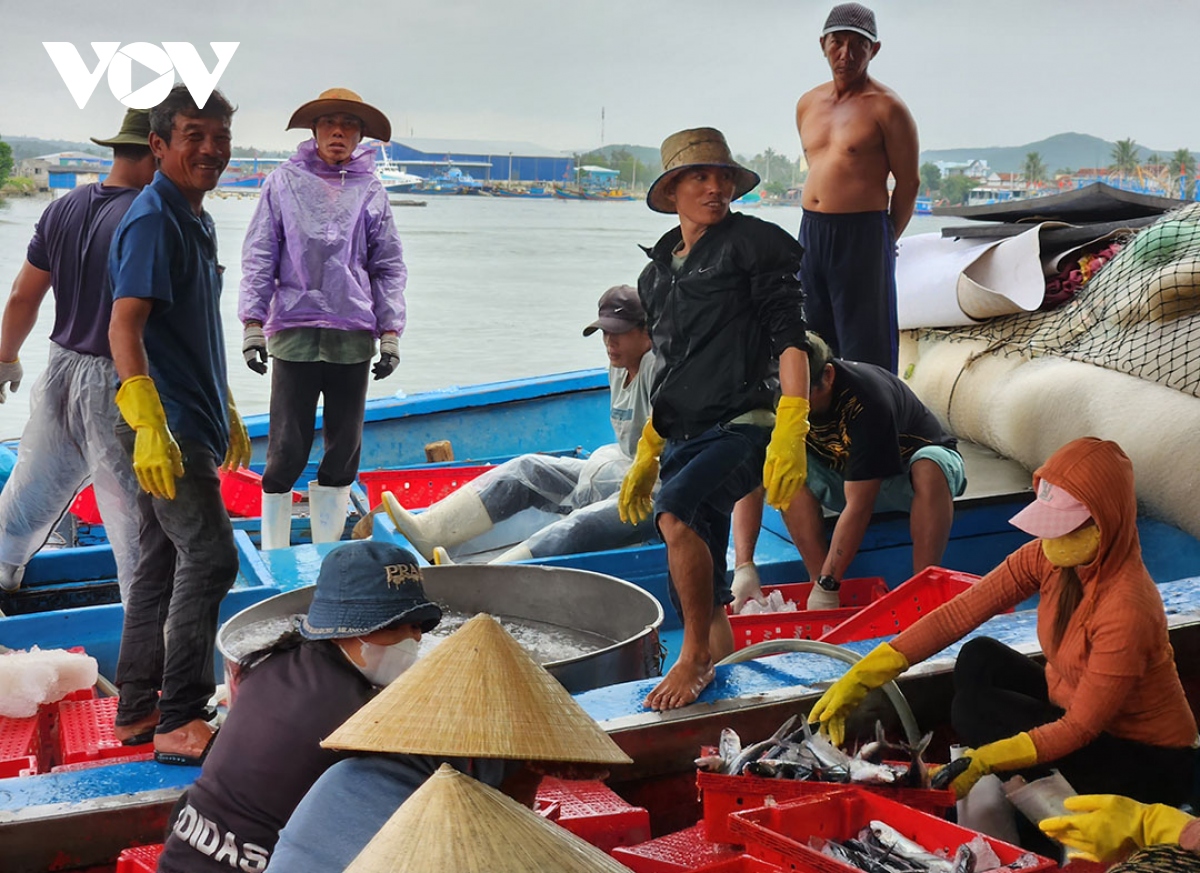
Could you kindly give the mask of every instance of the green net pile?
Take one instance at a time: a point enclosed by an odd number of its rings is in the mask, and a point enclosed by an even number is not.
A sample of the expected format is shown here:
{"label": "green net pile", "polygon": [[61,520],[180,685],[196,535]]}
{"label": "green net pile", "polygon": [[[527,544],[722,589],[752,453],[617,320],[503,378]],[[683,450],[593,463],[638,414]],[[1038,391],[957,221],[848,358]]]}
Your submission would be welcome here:
{"label": "green net pile", "polygon": [[1067,303],[1056,309],[1003,317],[970,327],[925,329],[914,332],[917,337],[986,342],[992,354],[1035,356],[1052,355],[1100,366],[1200,396],[1200,203],[1175,210],[1132,237],[1113,259]]}

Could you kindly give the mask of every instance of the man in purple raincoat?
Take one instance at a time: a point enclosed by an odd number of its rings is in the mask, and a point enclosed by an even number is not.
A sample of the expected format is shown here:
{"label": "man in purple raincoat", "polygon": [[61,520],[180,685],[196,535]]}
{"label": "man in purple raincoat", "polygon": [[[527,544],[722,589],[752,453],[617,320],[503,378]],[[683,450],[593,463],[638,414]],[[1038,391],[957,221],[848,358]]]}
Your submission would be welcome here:
{"label": "man in purple raincoat", "polygon": [[[359,145],[363,136],[389,141],[391,124],[383,113],[346,88],[333,88],[295,110],[287,128],[310,128],[315,136],[299,146],[296,154],[267,177],[245,239],[238,315],[244,326],[243,354],[248,367],[265,375],[268,357],[273,358],[267,462],[263,480],[262,548],[282,548],[290,544],[291,488],[304,469],[313,443],[318,396],[324,396],[324,454],[309,492],[313,542],[333,542],[343,535],[350,486],[357,474],[361,448],[363,416],[370,372],[379,380],[391,374],[398,364],[398,341],[405,325],[406,266],[385,191],[375,176],[373,150]],[[371,369],[377,339],[379,358]]]}

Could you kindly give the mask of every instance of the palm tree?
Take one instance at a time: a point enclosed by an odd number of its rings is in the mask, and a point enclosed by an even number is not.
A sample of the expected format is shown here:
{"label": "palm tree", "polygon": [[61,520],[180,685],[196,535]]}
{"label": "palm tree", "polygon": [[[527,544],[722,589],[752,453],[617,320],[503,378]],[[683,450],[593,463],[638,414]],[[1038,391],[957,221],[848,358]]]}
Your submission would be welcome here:
{"label": "palm tree", "polygon": [[1117,141],[1111,153],[1112,161],[1110,171],[1117,173],[1122,180],[1126,175],[1135,173],[1140,165],[1137,146],[1133,138]]}
{"label": "palm tree", "polygon": [[1196,162],[1188,148],[1179,148],[1173,154],[1168,165],[1168,174],[1174,180],[1179,180],[1179,195],[1181,199],[1185,198],[1190,199],[1193,195],[1194,184],[1192,180],[1196,170]]}
{"label": "palm tree", "polygon": [[773,159],[780,155],[770,147],[767,147],[763,153],[763,157],[765,161],[764,185],[770,182],[771,163]]}
{"label": "palm tree", "polygon": [[1025,157],[1022,171],[1025,178],[1026,190],[1032,185],[1036,186],[1045,181],[1047,169],[1043,161],[1039,152],[1028,152]]}

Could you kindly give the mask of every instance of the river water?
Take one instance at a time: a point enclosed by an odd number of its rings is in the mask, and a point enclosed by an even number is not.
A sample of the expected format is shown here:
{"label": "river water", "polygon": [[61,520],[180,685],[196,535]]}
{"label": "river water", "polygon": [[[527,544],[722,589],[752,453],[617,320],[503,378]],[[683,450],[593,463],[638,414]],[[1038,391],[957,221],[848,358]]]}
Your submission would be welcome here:
{"label": "river water", "polygon": [[[402,338],[400,368],[388,379],[371,383],[370,398],[606,365],[600,334],[584,339],[580,330],[596,317],[596,302],[607,286],[634,282],[647,259],[637,244],[649,245],[675,224],[670,216],[653,213],[642,201],[596,202],[432,196],[424,208],[393,206],[408,266],[408,326]],[[257,200],[209,197],[205,202],[218,228],[220,258],[226,269],[222,310],[225,315],[230,384],[243,415],[267,411],[270,379],[246,368],[241,357],[241,327],[236,315],[241,243]],[[20,352],[26,375],[20,390],[0,407],[0,439],[18,436],[27,418],[29,390],[46,363],[54,309],[47,297],[37,325]],[[33,226],[48,201],[39,199],[0,200],[0,288],[8,289],[22,263]],[[798,207],[762,206],[751,213],[795,233],[801,217]],[[917,216],[907,233],[936,231],[945,220]]]}

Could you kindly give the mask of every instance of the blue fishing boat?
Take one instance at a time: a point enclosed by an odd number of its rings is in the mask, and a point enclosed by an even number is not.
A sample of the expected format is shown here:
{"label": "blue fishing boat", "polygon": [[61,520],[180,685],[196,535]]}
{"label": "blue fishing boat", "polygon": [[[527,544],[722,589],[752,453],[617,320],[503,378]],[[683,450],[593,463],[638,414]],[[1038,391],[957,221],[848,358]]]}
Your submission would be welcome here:
{"label": "blue fishing boat", "polygon": [[484,183],[474,178],[468,173],[458,167],[451,165],[443,173],[427,178],[415,190],[425,194],[446,195],[478,195],[484,193],[485,188]]}
{"label": "blue fishing boat", "polygon": [[[744,736],[767,735],[788,715],[811,704],[823,683],[842,672],[835,659],[799,651],[762,661],[723,665],[697,705],[666,714],[646,712],[640,704],[656,679],[636,679],[580,692],[576,697],[636,761],[612,774],[611,784],[626,798],[651,810],[656,833],[695,823],[697,815],[692,761],[700,744],[714,742],[722,727],[732,727]],[[449,439],[460,463],[492,461],[531,451],[587,451],[611,440],[606,372],[600,369],[480,385],[367,403],[362,464],[364,470],[422,465],[427,443]],[[142,761],[0,780],[0,854],[9,870],[79,869],[111,863],[121,848],[140,842],[159,842],[170,806],[199,771]],[[113,675],[122,612],[116,601],[111,550],[97,538],[94,544],[39,554],[30,564],[22,591],[2,601],[10,617],[0,620],[0,644],[10,648],[83,646],[99,660],[101,675]],[[973,491],[958,501],[946,566],[983,574],[1027,538],[1007,521],[1029,499],[1028,474],[1018,466],[982,449],[964,447]],[[1200,619],[1200,541],[1162,521],[1142,519],[1139,529],[1148,566],[1172,612],[1172,637],[1186,681],[1197,680]],[[300,545],[264,553],[254,547],[254,520],[245,520],[235,534],[242,566],[238,581],[221,607],[222,622],[264,600],[312,584],[326,546]],[[665,551],[659,542],[619,550],[561,557],[538,562],[548,568],[594,571],[632,583],[667,604]],[[907,578],[910,547],[907,519],[900,514],[876,517],[849,574],[882,577],[894,588]],[[899,683],[917,720],[924,726],[946,723],[953,650]],[[768,508],[756,556],[766,585],[808,578],[778,514]],[[1035,645],[1030,610],[996,618],[978,630],[1014,644]],[[266,418],[248,417],[255,466],[265,460]],[[669,606],[658,631],[668,650],[678,651],[680,628]],[[375,517],[375,537],[403,541],[384,515]],[[875,641],[850,644],[850,652],[865,652]],[[303,539],[305,521],[296,518],[296,539]],[[783,640],[782,648],[804,647],[805,641]],[[359,512],[369,509],[359,493]]]}

